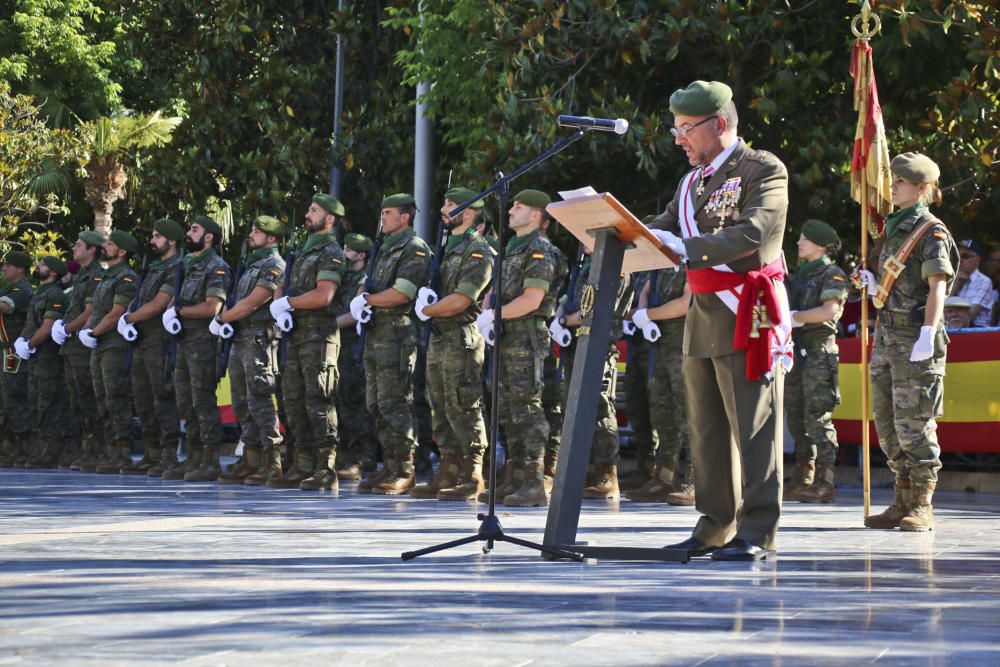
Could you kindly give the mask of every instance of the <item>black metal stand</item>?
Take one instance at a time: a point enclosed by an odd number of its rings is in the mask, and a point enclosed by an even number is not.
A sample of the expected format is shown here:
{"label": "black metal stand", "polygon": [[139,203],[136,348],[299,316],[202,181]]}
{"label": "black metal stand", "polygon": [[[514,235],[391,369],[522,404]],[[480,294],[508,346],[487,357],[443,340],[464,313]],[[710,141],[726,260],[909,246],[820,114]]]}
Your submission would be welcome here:
{"label": "black metal stand", "polygon": [[[488,494],[488,513],[476,515],[481,522],[477,533],[460,539],[418,550],[402,553],[403,562],[428,554],[479,541],[485,542],[482,553],[489,553],[494,547],[494,542],[506,542],[536,550],[552,558],[582,561],[584,557],[569,548],[547,546],[506,535],[495,512],[496,497],[496,456],[498,447],[499,379],[499,353],[502,340],[502,302],[495,298],[495,341],[490,362],[491,381],[490,452],[488,468],[489,485]],[[449,212],[450,217],[457,216],[474,203],[495,192],[498,194],[500,209],[498,219],[498,252],[494,262],[493,281],[495,296],[502,282],[502,266],[504,255],[503,233],[507,226],[510,183],[516,178],[584,136],[587,130],[577,129],[573,134],[564,136],[546,151],[509,175],[499,173],[493,186],[481,192]]]}

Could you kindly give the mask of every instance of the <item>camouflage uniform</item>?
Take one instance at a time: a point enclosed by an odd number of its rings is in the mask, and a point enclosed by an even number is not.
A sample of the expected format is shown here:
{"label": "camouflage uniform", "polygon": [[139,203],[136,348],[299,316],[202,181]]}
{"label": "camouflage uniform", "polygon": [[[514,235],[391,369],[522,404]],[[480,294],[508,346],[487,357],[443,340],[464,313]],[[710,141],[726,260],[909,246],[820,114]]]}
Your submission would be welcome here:
{"label": "camouflage uniform", "polygon": [[[98,343],[91,355],[91,372],[99,414],[104,426],[109,464],[116,460],[119,464],[114,471],[132,462],[128,457],[132,439],[132,409],[130,384],[125,361],[128,349],[132,344],[127,342],[113,329],[97,337]],[[95,278],[96,285],[91,301],[94,307],[87,326],[93,328],[117,305],[128,306],[136,296],[138,276],[128,266],[125,260],[108,268],[99,276]]]}
{"label": "camouflage uniform", "polygon": [[[562,428],[564,417],[563,410],[562,387],[564,379],[569,379],[568,363],[576,346],[572,343],[569,347],[556,350],[558,346],[550,345],[543,366],[543,381],[542,404],[549,427],[549,436],[545,454],[547,485],[554,475],[561,439]],[[567,257],[555,244],[552,244],[561,275],[565,276],[569,272]],[[564,280],[560,284],[551,286],[557,293],[562,290]]]}
{"label": "camouflage uniform", "polygon": [[[933,356],[925,361],[910,362],[910,355],[924,320],[924,308],[929,292],[927,277],[936,274],[948,275],[949,291],[959,263],[957,246],[944,224],[936,224],[923,238],[912,252],[879,314],[870,368],[874,419],[881,447],[898,479],[907,480],[919,485],[936,482],[940,463],[935,419],[941,415],[943,404],[943,386],[948,338],[942,321],[937,324]],[[898,212],[889,218],[877,269],[881,271],[912,231],[931,215],[925,207],[917,205]]]}
{"label": "camouflage uniform", "polygon": [[[136,412],[142,424],[142,436],[146,457],[154,461],[163,462],[168,468],[176,463],[176,455],[180,434],[177,413],[177,404],[173,380],[174,370],[169,358],[170,334],[163,329],[160,317],[153,317],[135,324],[139,336],[134,345],[131,368],[131,377],[133,397]],[[161,292],[174,297],[177,269],[183,259],[178,253],[166,260],[155,260],[149,265],[138,294],[137,308],[146,305]]]}
{"label": "camouflage uniform", "polygon": [[[340,349],[338,358],[339,384],[337,395],[337,416],[340,435],[342,457],[365,466],[375,461],[377,443],[372,420],[365,403],[365,377],[361,360],[360,339],[353,325],[340,330]],[[338,317],[349,312],[350,301],[356,296],[366,277],[365,269],[347,270],[335,297],[335,313]]]}
{"label": "camouflage uniform", "polygon": [[[652,377],[649,385],[651,421],[659,437],[659,446],[656,457],[657,462],[673,470],[677,468],[681,452],[689,450],[689,434],[684,383],[681,369],[683,358],[683,341],[685,318],[680,317],[669,320],[656,321],[662,336],[653,344],[653,364]],[[655,291],[652,286],[649,301],[650,307],[661,305],[683,296],[686,280],[686,272],[682,266],[680,269],[663,269],[657,272]]]}
{"label": "camouflage uniform", "polygon": [[[71,467],[78,470],[84,462],[96,460],[104,436],[103,427],[99,416],[90,366],[91,350],[82,344],[77,336],[70,336],[59,351],[65,363],[65,375],[70,392],[71,406],[77,423],[83,436],[83,450],[80,456],[71,462]],[[97,285],[96,279],[104,271],[97,261],[93,261],[78,271],[70,297],[70,301],[63,320],[66,325],[81,315],[90,300]]]}
{"label": "camouflage uniform", "polygon": [[28,407],[28,365],[15,354],[13,344],[26,323],[33,289],[26,278],[18,282],[0,289],[0,299],[13,310],[0,316],[3,332],[0,336],[3,366],[0,370],[0,385],[3,393],[4,417],[3,421],[4,439],[7,449],[3,457],[4,464],[10,466],[18,459],[27,459],[29,445],[28,440],[31,428],[31,415]]}
{"label": "camouflage uniform", "polygon": [[[636,330],[634,334],[627,336],[626,374],[624,379],[626,408],[632,433],[632,443],[636,452],[637,467],[634,476],[620,482],[621,488],[626,490],[640,486],[647,481],[651,475],[659,440],[657,432],[652,428],[649,386],[653,370],[653,344],[646,340],[640,331]],[[642,272],[633,275],[633,301],[637,301],[637,297],[650,279],[651,272]]]}
{"label": "camouflage uniform", "polygon": [[385,237],[374,268],[371,294],[394,288],[410,298],[405,304],[391,308],[374,308],[366,337],[364,353],[366,380],[366,402],[370,414],[374,417],[379,441],[388,467],[392,467],[399,477],[413,477],[412,457],[415,449],[412,377],[415,369],[418,331],[414,319],[410,314],[417,291],[424,278],[431,254],[427,244],[418,237],[411,227],[401,232]]}

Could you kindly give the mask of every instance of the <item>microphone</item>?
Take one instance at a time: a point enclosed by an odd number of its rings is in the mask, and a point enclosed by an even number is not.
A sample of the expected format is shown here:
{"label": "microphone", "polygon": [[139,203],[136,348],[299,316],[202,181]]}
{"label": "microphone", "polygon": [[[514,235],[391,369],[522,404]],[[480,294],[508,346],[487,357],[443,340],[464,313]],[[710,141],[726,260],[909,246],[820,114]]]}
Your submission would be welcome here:
{"label": "microphone", "polygon": [[587,130],[594,130],[612,132],[621,135],[627,132],[629,125],[628,121],[624,119],[608,119],[563,115],[559,115],[557,121],[560,126],[577,128]]}

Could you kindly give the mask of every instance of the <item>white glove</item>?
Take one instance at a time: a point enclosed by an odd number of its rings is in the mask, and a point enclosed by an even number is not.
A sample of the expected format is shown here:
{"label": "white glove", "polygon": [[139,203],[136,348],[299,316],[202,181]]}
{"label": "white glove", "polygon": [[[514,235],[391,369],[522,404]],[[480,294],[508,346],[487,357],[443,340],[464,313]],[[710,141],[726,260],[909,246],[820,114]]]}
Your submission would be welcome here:
{"label": "white glove", "polygon": [[35,348],[30,347],[29,341],[23,337],[19,337],[15,341],[13,346],[15,350],[16,355],[23,360],[28,360],[35,351]]}
{"label": "white glove", "polygon": [[424,308],[429,305],[436,303],[438,301],[438,297],[435,291],[428,287],[421,287],[418,291],[415,307],[415,312],[419,319],[426,322],[431,318],[423,313]]}
{"label": "white glove", "polygon": [[358,336],[361,336],[363,330],[363,326],[361,322],[356,322],[355,327],[356,332]]}
{"label": "white glove", "polygon": [[634,326],[633,328],[637,327],[640,329],[644,329],[653,322],[649,318],[647,309],[638,309],[633,312],[632,319]]}
{"label": "white glove", "polygon": [[217,316],[211,320],[208,328],[211,334],[216,336],[220,335],[219,329],[221,324]]}
{"label": "white glove", "polygon": [[54,321],[51,331],[51,337],[60,346],[64,344],[71,335],[65,330],[65,325],[62,319]]}
{"label": "white glove", "polygon": [[910,357],[910,362],[917,362],[929,359],[933,356],[933,352],[934,338],[936,330],[934,326],[921,326],[919,337],[912,349]]}
{"label": "white glove", "polygon": [[794,310],[790,311],[791,319],[791,327],[796,328],[800,327],[804,325],[804,323],[797,320],[796,315],[799,311]]}
{"label": "white glove", "polygon": [[182,331],[182,324],[177,315],[175,307],[170,307],[162,314],[161,319],[164,329],[175,336]]}
{"label": "white glove", "polygon": [[558,319],[553,319],[548,328],[552,340],[562,347],[567,347],[571,344],[573,336],[571,332],[565,327],[559,323]]}
{"label": "white glove", "polygon": [[353,298],[350,304],[350,312],[355,320],[362,323],[367,323],[371,318],[372,311],[371,307],[367,302],[368,293],[366,292]]}
{"label": "white glove", "polygon": [[877,289],[878,283],[874,275],[871,271],[864,269],[857,269],[852,276],[852,280],[860,287],[867,287],[868,293],[874,293]]}
{"label": "white glove", "polygon": [[623,330],[624,334],[630,336],[634,335],[636,331],[636,327],[632,320],[628,319],[624,319],[622,325],[623,323]]}
{"label": "white glove", "polygon": [[138,337],[138,332],[136,328],[133,324],[127,322],[126,319],[127,313],[123,313],[118,322],[117,327],[118,332],[125,340],[130,342],[135,341]]}
{"label": "white glove", "polygon": [[643,338],[650,342],[656,342],[661,336],[661,331],[658,325],[654,322],[650,321],[647,325],[642,327]]}
{"label": "white glove", "polygon": [[476,321],[476,327],[489,345],[493,345],[495,341],[495,313],[493,309],[485,309],[478,317]]}
{"label": "white glove", "polygon": [[86,328],[79,331],[77,335],[82,343],[87,347],[94,350],[98,345],[98,341],[92,334],[92,328]]}
{"label": "white glove", "polygon": [[228,339],[233,337],[235,330],[231,323],[222,323],[219,327],[219,331],[217,335],[223,339]]}
{"label": "white glove", "polygon": [[286,296],[272,302],[269,307],[270,314],[275,321],[278,328],[283,332],[290,332],[294,325],[294,321],[291,312],[295,309],[290,305],[289,298]]}
{"label": "white glove", "polygon": [[651,231],[657,239],[677,255],[683,261],[687,261],[687,253],[682,239],[670,232],[656,229],[651,229]]}

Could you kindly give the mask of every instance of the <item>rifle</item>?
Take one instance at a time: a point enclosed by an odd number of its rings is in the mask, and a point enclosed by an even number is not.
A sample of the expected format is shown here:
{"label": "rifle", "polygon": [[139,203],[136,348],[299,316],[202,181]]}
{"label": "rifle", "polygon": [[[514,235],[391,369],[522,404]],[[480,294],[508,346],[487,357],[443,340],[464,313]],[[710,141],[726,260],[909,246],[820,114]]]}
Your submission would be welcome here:
{"label": "rifle", "polygon": [[[290,287],[292,272],[296,260],[296,256],[298,248],[294,238],[294,229],[292,226],[289,231],[288,253],[286,260],[285,273],[283,279],[282,296],[292,296]],[[282,332],[279,339],[277,357],[278,355],[278,375],[284,366],[287,357],[288,339],[288,332]],[[279,399],[283,400],[280,388],[280,383],[278,383],[278,388]],[[294,224],[290,220],[290,225]]]}
{"label": "rifle", "polygon": [[[563,310],[564,316],[578,311],[580,306],[574,302],[575,294],[580,272],[586,259],[585,247],[583,243],[579,243],[576,255],[567,280],[564,293],[566,300],[563,306]],[[565,364],[563,357],[564,351],[560,348],[557,363],[557,375],[560,382],[563,380]],[[565,349],[565,354],[569,355],[572,354],[571,350],[575,347],[576,337],[574,336],[571,341],[569,346]]]}
{"label": "rifle", "polygon": [[[370,293],[373,286],[373,279],[375,267],[380,253],[383,242],[383,234],[381,226],[381,219],[378,220],[377,227],[377,233],[371,251],[366,272],[366,277],[363,288],[363,292]],[[362,366],[365,342],[368,327],[362,324],[360,334],[354,352],[354,362]]]}
{"label": "rifle", "polygon": [[[141,294],[141,289],[147,272],[149,255],[149,244],[147,243],[145,251],[142,260],[136,288],[136,295],[128,307],[126,313],[133,313],[138,307]],[[128,346],[123,362],[122,370],[126,374],[130,371],[135,347],[135,344]]]}
{"label": "rifle", "polygon": [[[235,303],[236,290],[246,268],[246,260],[249,238],[253,228],[252,224],[249,229],[241,251],[240,258],[234,278],[227,293],[226,302],[226,309],[232,308]],[[217,383],[220,382],[227,372],[228,363],[232,348],[234,335],[229,338],[223,339],[222,346],[219,357],[219,364],[217,368],[216,379]]]}
{"label": "rifle", "polygon": [[[443,220],[439,222],[436,238],[434,253],[432,260],[428,267],[424,282],[433,290],[437,293],[441,275],[441,265],[445,248],[446,239],[448,238],[445,234],[445,226]],[[423,323],[419,346],[422,351],[426,351],[428,345],[431,332],[431,321],[429,320]]]}
{"label": "rifle", "polygon": [[[176,355],[177,351],[178,337],[183,334],[183,330],[180,334],[170,336],[167,348],[167,363],[163,366],[164,384],[173,384],[172,374],[176,366]],[[185,256],[182,248],[178,245],[178,260],[174,283],[173,303],[177,305],[185,275]]]}

